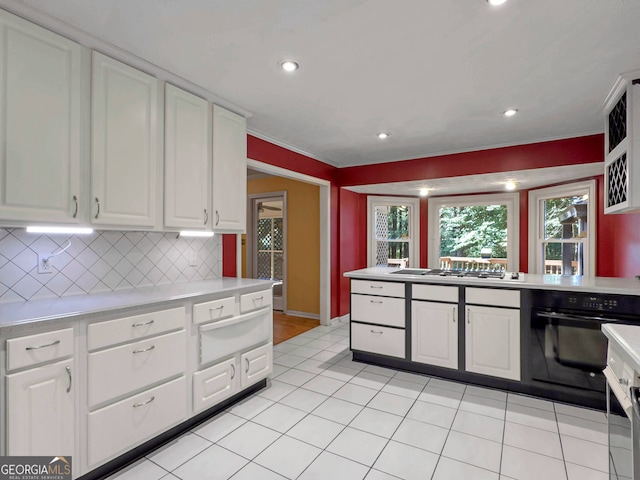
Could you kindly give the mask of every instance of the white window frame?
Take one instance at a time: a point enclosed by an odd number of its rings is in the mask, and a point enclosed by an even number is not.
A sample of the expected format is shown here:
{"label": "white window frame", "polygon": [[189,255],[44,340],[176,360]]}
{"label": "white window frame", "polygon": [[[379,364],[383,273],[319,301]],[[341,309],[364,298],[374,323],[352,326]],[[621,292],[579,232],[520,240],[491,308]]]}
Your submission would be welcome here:
{"label": "white window frame", "polygon": [[597,215],[596,208],[597,200],[595,179],[574,183],[538,189],[529,191],[529,249],[528,253],[529,273],[544,274],[542,244],[545,240],[544,231],[543,202],[548,199],[582,195],[586,191],[589,197],[587,209],[587,237],[579,241],[583,244],[584,257],[583,262],[583,276],[595,277],[596,251],[596,225]]}
{"label": "white window frame", "polygon": [[376,261],[375,257],[376,251],[375,227],[373,223],[375,219],[374,211],[375,207],[405,205],[409,207],[410,211],[409,227],[410,231],[409,246],[409,252],[410,258],[408,267],[419,268],[420,260],[420,199],[413,197],[395,197],[367,196],[367,252],[368,266],[371,267],[375,266]]}
{"label": "white window frame", "polygon": [[440,225],[439,210],[444,207],[453,207],[491,205],[507,205],[507,270],[512,271],[519,271],[519,193],[504,193],[500,194],[476,195],[432,198],[428,200],[428,255],[430,268],[439,268],[440,250]]}

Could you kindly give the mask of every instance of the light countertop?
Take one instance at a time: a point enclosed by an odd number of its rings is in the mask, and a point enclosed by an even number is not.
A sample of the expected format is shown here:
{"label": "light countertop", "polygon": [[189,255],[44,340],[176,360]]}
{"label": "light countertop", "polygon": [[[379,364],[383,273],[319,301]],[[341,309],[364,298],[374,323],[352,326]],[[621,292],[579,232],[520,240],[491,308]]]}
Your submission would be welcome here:
{"label": "light countertop", "polygon": [[636,325],[618,324],[603,324],[602,329],[605,336],[611,341],[619,345],[633,362],[634,363],[633,368],[638,372],[640,372],[640,326]]}
{"label": "light countertop", "polygon": [[135,307],[148,306],[179,300],[194,300],[199,297],[217,294],[223,294],[228,291],[249,290],[255,291],[261,287],[270,289],[273,282],[269,280],[245,279],[240,279],[232,277],[224,277],[219,279],[206,280],[165,285],[144,287],[103,293],[68,296],[66,297],[0,304],[0,334],[5,333],[12,328],[20,325],[40,323],[58,319],[70,319],[91,314],[99,314],[118,311]]}
{"label": "light countertop", "polygon": [[484,279],[469,277],[435,276],[400,274],[390,274],[400,269],[396,267],[372,267],[364,269],[347,272],[343,276],[357,279],[425,283],[429,283],[516,288],[538,289],[609,294],[632,295],[640,295],[640,280],[634,277],[628,278],[590,277],[529,274],[520,273],[518,280],[510,280],[510,273],[506,274],[504,279]]}

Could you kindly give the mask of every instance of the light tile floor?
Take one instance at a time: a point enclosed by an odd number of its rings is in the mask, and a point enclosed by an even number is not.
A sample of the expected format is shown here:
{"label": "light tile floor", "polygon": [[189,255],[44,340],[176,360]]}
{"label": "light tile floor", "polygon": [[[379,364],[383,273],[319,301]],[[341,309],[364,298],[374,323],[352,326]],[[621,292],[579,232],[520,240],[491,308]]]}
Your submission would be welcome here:
{"label": "light tile floor", "polygon": [[208,479],[258,480],[283,479],[320,480],[453,479],[483,479],[608,480],[607,419],[604,413],[515,394],[353,362],[348,347],[348,326],[340,323],[332,326],[320,326],[274,347],[274,372],[268,386],[113,476],[109,480]]}

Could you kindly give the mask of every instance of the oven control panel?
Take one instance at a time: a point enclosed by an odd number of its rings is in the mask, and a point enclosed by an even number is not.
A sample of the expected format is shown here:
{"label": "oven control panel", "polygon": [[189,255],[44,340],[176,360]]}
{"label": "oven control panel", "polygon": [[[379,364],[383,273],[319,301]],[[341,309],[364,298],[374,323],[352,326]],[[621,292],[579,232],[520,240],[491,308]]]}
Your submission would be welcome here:
{"label": "oven control panel", "polygon": [[618,308],[618,301],[617,299],[605,296],[593,295],[583,295],[577,296],[569,294],[568,299],[568,303],[570,307],[588,310],[611,311],[616,311]]}
{"label": "oven control panel", "polygon": [[640,322],[640,318],[637,313],[640,312],[640,296],[606,294],[592,293],[544,290],[531,291],[531,301],[534,308],[554,309],[570,311],[577,313],[595,314],[600,315],[606,314],[614,318],[627,319],[632,322]]}

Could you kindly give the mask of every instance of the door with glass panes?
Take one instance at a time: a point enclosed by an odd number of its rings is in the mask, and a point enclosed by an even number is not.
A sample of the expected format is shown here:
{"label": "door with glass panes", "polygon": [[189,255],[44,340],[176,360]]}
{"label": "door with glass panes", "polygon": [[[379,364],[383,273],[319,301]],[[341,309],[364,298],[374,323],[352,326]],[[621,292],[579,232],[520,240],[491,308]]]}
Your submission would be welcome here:
{"label": "door with glass panes", "polygon": [[266,196],[252,199],[253,237],[252,241],[253,251],[253,271],[252,278],[268,279],[276,281],[273,290],[273,310],[285,311],[286,307],[285,289],[286,273],[286,258],[285,254],[286,246],[286,235],[285,231],[286,215],[286,197],[282,194],[272,196]]}

